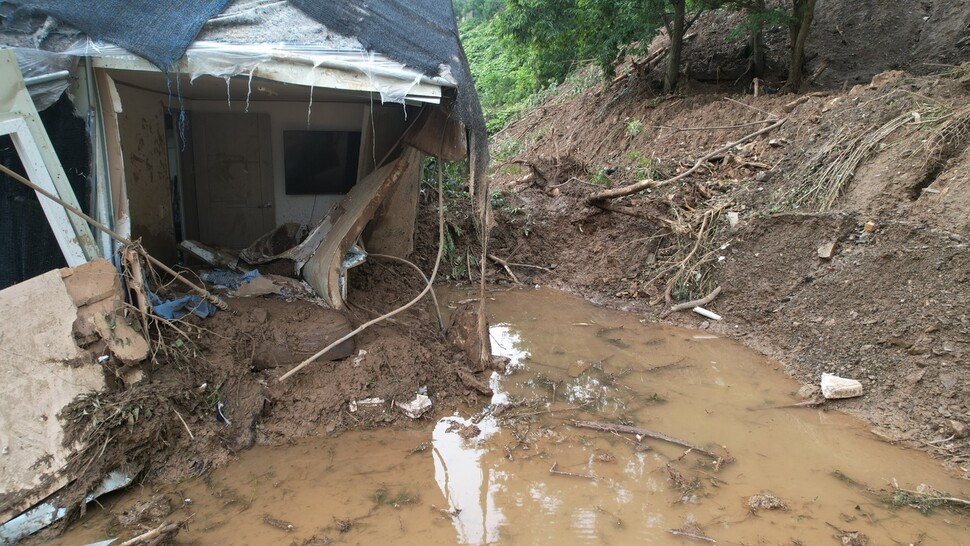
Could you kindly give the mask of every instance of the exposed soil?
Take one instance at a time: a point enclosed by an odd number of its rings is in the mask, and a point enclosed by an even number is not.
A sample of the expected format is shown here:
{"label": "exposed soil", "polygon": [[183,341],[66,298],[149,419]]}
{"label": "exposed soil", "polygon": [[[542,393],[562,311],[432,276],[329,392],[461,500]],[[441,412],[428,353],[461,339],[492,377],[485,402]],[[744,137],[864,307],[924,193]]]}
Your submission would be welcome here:
{"label": "exposed soil", "polygon": [[[256,444],[274,444],[308,436],[333,433],[352,428],[384,426],[402,420],[412,421],[394,403],[411,401],[422,388],[439,411],[476,398],[474,392],[466,389],[455,372],[466,364],[462,350],[449,344],[438,328],[432,305],[423,303],[359,335],[349,346],[340,346],[326,355],[342,359],[330,362],[326,356],[284,382],[277,380],[284,372],[334,339],[335,319],[357,325],[397,307],[416,296],[423,282],[404,265],[374,261],[353,270],[348,310],[340,316],[310,301],[269,298],[230,298],[231,313],[220,312],[206,319],[191,316],[171,324],[156,323],[161,336],[154,334],[153,356],[141,380],[124,386],[120,381],[112,391],[79,399],[63,412],[71,438],[87,446],[68,462],[77,479],[58,493],[59,502],[83,514],[83,499],[112,469],[127,469],[139,482],[156,481],[176,482],[202,474],[231,460],[233,455]],[[357,408],[351,401],[379,398],[379,402]],[[40,541],[59,529],[51,529],[38,536]]]}
{"label": "exposed soil", "polygon": [[[917,77],[901,72],[880,74],[871,85],[805,96],[744,96],[730,95],[694,82],[684,95],[658,99],[647,82],[629,76],[608,89],[568,87],[499,135],[492,152],[505,155],[493,164],[497,224],[491,252],[504,260],[547,268],[512,267],[521,283],[561,286],[607,306],[628,310],[657,321],[671,304],[700,297],[719,285],[723,292],[707,307],[725,318],[717,323],[686,311],[666,319],[733,337],[781,361],[791,375],[808,386],[816,386],[823,371],[861,380],[867,393],[861,398],[828,403],[869,420],[878,436],[922,448],[951,463],[965,466],[970,454],[964,423],[970,421],[970,178],[970,65],[934,76]],[[767,125],[758,121],[788,118],[778,129],[724,152],[683,180],[610,202],[627,213],[609,212],[586,202],[589,193],[646,179],[663,180],[682,172],[706,153]],[[491,274],[507,283],[509,276],[496,265]],[[826,243],[835,244],[831,257],[819,257]]]}

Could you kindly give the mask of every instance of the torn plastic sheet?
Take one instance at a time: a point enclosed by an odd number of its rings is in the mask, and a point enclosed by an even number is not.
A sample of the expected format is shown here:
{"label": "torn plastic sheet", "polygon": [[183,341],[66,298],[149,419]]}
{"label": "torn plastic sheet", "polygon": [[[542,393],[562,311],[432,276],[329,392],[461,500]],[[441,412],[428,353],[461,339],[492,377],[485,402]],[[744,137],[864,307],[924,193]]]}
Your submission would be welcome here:
{"label": "torn plastic sheet", "polygon": [[[28,82],[32,79],[53,74],[64,71],[73,71],[77,64],[77,57],[30,48],[11,48],[15,55],[24,78]],[[65,77],[53,79],[32,85],[28,85],[27,89],[38,111],[42,111],[53,105],[71,84],[70,79]]]}
{"label": "torn plastic sheet", "polygon": [[[294,63],[306,66],[308,73],[320,67],[361,74],[368,78],[375,91],[379,93],[383,102],[403,103],[419,83],[440,87],[456,87],[455,81],[448,70],[438,77],[429,77],[379,54],[360,49],[333,49],[308,45],[268,44],[231,44],[207,41],[196,41],[187,49],[183,64],[184,72],[193,80],[203,75],[226,79],[236,76],[258,77],[257,69],[260,64],[271,62]],[[60,54],[66,55],[87,56],[132,61],[136,61],[141,58],[120,47],[95,41],[86,37]]]}
{"label": "torn plastic sheet", "polygon": [[367,257],[367,253],[355,242],[347,251],[341,263],[338,279],[338,286],[342,299],[347,300],[347,283],[346,274],[348,270],[364,263]]}
{"label": "torn plastic sheet", "polygon": [[[49,502],[44,502],[24,512],[0,526],[0,541],[4,544],[13,544],[65,517],[66,509],[55,505]],[[102,483],[85,498],[87,503],[102,495],[125,487],[133,481],[133,474],[120,470],[114,470],[106,476]]]}
{"label": "torn plastic sheet", "polygon": [[202,272],[199,275],[202,280],[220,287],[234,290],[239,288],[242,285],[260,276],[260,272],[255,269],[242,273],[220,268],[208,271]]}
{"label": "torn plastic sheet", "polygon": [[156,293],[149,291],[148,296],[152,306],[152,312],[163,318],[170,320],[179,319],[191,313],[203,318],[206,318],[216,313],[217,309],[213,304],[206,300],[200,295],[189,295],[172,300],[167,300],[163,301]]}

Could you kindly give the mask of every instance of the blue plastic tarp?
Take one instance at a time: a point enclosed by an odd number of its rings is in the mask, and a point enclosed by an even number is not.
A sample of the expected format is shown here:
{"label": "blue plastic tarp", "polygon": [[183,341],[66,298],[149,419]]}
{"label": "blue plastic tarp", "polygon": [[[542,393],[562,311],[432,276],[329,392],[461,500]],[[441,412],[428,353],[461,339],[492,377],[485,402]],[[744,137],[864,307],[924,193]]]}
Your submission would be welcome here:
{"label": "blue plastic tarp", "polygon": [[72,25],[92,38],[115,44],[144,58],[165,70],[172,68],[195,39],[205,22],[222,11],[229,0],[5,0],[10,3],[32,11],[48,15]]}

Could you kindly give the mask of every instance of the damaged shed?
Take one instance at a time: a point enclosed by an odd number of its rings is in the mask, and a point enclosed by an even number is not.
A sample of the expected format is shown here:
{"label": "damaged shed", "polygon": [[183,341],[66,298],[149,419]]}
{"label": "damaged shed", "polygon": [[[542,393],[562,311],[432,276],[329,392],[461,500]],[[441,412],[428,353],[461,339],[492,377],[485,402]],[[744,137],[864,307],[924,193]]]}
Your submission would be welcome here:
{"label": "damaged shed", "polygon": [[[86,123],[86,142],[69,143],[90,149],[85,185],[74,197],[84,210],[125,237],[139,239],[150,254],[171,265],[205,246],[242,251],[267,234],[262,246],[242,255],[256,262],[284,257],[335,308],[341,308],[346,253],[353,248],[404,257],[411,251],[421,163],[424,153],[455,161],[467,157],[469,148],[480,168],[485,143],[480,112],[454,26],[450,5],[445,2],[370,2],[358,10],[355,2],[266,1],[194,2],[170,18],[172,6],[156,2],[100,2],[94,10],[84,2],[18,0],[2,4],[4,45],[13,48],[39,111],[66,90],[75,111]],[[82,249],[85,258],[111,255],[111,240],[102,235],[96,249]],[[4,285],[24,279],[6,278]]]}
{"label": "damaged shed", "polygon": [[[268,264],[274,273],[306,281],[324,304],[339,311],[345,304],[348,270],[374,253],[403,258],[412,253],[423,162],[427,154],[449,161],[469,159],[471,192],[484,215],[486,140],[481,112],[458,37],[450,0],[395,1],[207,0],[193,2],[45,0],[12,0],[0,4],[0,163],[41,188],[35,191],[0,173],[0,229],[6,241],[0,255],[0,308],[31,309],[29,294],[45,293],[45,286],[68,286],[77,269],[95,261],[101,272],[125,269],[119,240],[136,241],[156,261],[167,266],[200,264],[227,267],[241,274]],[[28,453],[17,444],[28,437],[14,432],[13,407],[0,408],[0,443],[5,451],[18,451],[23,465],[0,469],[0,525],[68,483],[56,421],[34,434],[48,439]],[[70,361],[79,374],[98,370],[99,357],[117,349],[94,340],[114,335],[91,322],[91,340],[78,340],[78,323],[71,317],[90,302],[73,300],[57,291],[69,312],[57,324],[58,343],[69,344],[46,361]],[[53,416],[75,395],[106,388],[96,373],[82,382],[51,375],[44,416]],[[0,357],[1,373],[21,374],[20,364],[6,354]],[[118,313],[129,290],[112,286],[112,313]],[[73,381],[81,389],[58,389],[57,382]],[[44,317],[38,315],[36,328],[43,330]],[[101,227],[70,210],[87,214]]]}

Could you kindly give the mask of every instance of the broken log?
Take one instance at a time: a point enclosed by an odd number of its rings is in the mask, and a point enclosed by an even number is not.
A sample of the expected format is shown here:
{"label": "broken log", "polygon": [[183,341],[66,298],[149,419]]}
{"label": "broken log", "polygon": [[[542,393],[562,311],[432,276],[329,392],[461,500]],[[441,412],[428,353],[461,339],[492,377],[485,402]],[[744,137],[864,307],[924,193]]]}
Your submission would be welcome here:
{"label": "broken log", "polygon": [[668,532],[673,535],[688,538],[693,540],[711,543],[716,545],[716,540],[706,536],[678,529],[669,529]]}
{"label": "broken log", "polygon": [[491,260],[502,266],[512,281],[516,284],[522,284],[516,276],[512,271],[507,261],[490,254],[486,256]]}
{"label": "broken log", "polygon": [[661,181],[656,181],[652,179],[647,179],[623,187],[607,189],[590,194],[586,200],[587,204],[598,207],[604,201],[634,194],[641,191],[674,183],[687,177],[699,169],[710,159],[752,139],[767,133],[781,126],[788,121],[788,118],[781,118],[776,120],[770,125],[742,137],[700,157],[691,168],[671,178]]}
{"label": "broken log", "polygon": [[719,285],[708,295],[702,298],[686,302],[672,306],[670,309],[661,314],[661,318],[664,318],[673,313],[705,305],[713,301],[721,292],[721,288]]}
{"label": "broken log", "polygon": [[661,433],[634,426],[599,422],[579,421],[570,421],[571,425],[578,428],[584,428],[606,432],[631,434],[663,441],[680,446],[705,455],[716,461],[723,458],[694,444]]}

